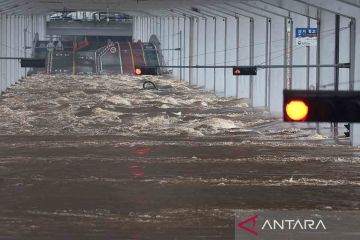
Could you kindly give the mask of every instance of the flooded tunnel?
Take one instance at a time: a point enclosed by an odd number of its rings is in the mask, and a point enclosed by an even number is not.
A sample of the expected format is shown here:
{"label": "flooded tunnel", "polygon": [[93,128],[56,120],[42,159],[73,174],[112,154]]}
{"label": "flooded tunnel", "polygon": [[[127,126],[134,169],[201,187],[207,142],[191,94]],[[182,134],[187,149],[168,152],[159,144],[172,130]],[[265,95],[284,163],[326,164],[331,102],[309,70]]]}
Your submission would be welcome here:
{"label": "flooded tunnel", "polygon": [[[220,4],[216,1],[129,1],[108,3],[77,1],[41,3],[35,0],[29,17],[25,6],[11,7],[10,1],[1,2],[1,39],[0,154],[0,239],[137,239],[252,239],[253,235],[261,239],[333,239],[328,215],[333,215],[348,226],[344,213],[360,218],[360,152],[358,146],[358,125],[352,122],[349,134],[343,123],[289,122],[283,120],[282,89],[312,90],[332,86],[333,82],[343,91],[355,91],[358,86],[351,73],[358,75],[358,66],[343,70],[326,62],[340,47],[340,61],[352,61],[351,54],[344,53],[348,48],[354,50],[354,58],[360,57],[358,46],[350,43],[354,28],[344,26],[360,16],[346,1],[314,1],[310,4],[305,1],[226,1]],[[300,237],[299,232],[291,232],[273,237],[261,222],[266,211],[274,211],[279,219],[294,211],[308,219],[318,210],[327,232],[305,231],[307,237]],[[255,76],[234,76],[231,67],[259,64],[263,62],[277,68],[258,68]],[[294,35],[299,26],[310,27],[321,20],[322,24],[298,46]],[[45,65],[40,68],[22,68],[16,59],[45,59]],[[260,213],[257,225],[248,223],[252,218],[238,220],[237,216],[245,211]],[[348,227],[338,239],[358,239],[358,229]],[[158,69],[153,75],[136,74],[137,66]],[[277,67],[285,60],[290,64],[306,64],[304,68]],[[337,22],[345,29],[337,31],[327,29]],[[290,38],[273,39],[278,35],[286,35]],[[340,13],[333,12],[334,7],[342,7]],[[325,66],[310,67],[316,61]],[[147,87],[146,82],[151,82],[153,87]],[[334,68],[338,74],[330,73]],[[326,47],[335,49],[329,52]]]}

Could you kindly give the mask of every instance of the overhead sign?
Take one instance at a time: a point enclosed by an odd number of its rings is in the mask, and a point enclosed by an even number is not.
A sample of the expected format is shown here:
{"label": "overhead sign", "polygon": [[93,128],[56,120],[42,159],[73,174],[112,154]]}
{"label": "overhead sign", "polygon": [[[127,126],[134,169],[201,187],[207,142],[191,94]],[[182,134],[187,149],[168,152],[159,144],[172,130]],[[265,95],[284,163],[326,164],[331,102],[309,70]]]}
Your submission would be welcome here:
{"label": "overhead sign", "polygon": [[354,122],[360,122],[360,91],[322,91],[284,90],[284,98],[283,109],[284,121],[289,122],[343,122],[347,123]]}
{"label": "overhead sign", "polygon": [[317,46],[318,29],[316,28],[296,28],[296,45],[301,46]]}

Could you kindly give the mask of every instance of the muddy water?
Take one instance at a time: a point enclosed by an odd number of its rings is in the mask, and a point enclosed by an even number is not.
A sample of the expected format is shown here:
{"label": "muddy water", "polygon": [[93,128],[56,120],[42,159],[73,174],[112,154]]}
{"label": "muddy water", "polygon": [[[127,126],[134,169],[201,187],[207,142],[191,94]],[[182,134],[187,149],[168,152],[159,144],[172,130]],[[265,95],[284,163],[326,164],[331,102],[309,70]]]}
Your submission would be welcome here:
{"label": "muddy water", "polygon": [[[325,136],[317,135],[311,125],[289,125],[270,115],[267,111],[250,109],[242,100],[218,98],[201,90],[190,87],[182,82],[161,77],[97,76],[56,76],[36,75],[13,87],[0,98],[0,239],[234,239],[234,210],[242,209],[360,209],[360,152],[358,148],[352,148],[342,141],[334,141]],[[153,80],[160,90],[142,90],[143,80]]]}

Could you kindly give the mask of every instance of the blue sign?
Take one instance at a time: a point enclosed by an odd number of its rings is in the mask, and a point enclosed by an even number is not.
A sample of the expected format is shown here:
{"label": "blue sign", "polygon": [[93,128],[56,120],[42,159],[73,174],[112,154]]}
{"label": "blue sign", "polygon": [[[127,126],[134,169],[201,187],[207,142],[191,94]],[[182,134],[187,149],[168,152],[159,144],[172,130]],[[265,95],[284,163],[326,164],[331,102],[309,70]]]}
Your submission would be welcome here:
{"label": "blue sign", "polygon": [[318,29],[316,28],[296,28],[296,38],[303,37],[316,37],[318,33]]}
{"label": "blue sign", "polygon": [[296,28],[296,34],[295,32],[296,38],[296,45],[301,46],[309,46],[307,47],[313,46],[317,46],[317,41],[318,29],[316,28]]}

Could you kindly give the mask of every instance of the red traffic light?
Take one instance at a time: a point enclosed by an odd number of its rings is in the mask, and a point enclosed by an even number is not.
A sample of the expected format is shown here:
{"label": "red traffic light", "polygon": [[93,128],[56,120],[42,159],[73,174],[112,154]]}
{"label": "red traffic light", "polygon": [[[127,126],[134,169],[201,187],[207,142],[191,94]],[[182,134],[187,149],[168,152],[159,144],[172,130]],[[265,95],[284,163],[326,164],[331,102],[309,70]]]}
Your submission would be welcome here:
{"label": "red traffic light", "polygon": [[245,75],[243,76],[250,75],[257,75],[257,67],[233,67],[233,75],[236,76]]}
{"label": "red traffic light", "polygon": [[140,75],[159,75],[159,69],[158,67],[142,66],[135,66],[134,73],[134,74],[139,76]]}
{"label": "red traffic light", "polygon": [[140,68],[135,68],[135,75],[142,75],[142,69]]}
{"label": "red traffic light", "polygon": [[309,112],[309,108],[307,104],[304,101],[300,100],[292,100],[288,103],[287,103],[285,108],[286,116],[289,120],[294,121],[305,121],[307,117]]}

